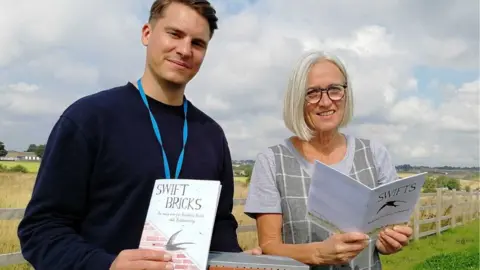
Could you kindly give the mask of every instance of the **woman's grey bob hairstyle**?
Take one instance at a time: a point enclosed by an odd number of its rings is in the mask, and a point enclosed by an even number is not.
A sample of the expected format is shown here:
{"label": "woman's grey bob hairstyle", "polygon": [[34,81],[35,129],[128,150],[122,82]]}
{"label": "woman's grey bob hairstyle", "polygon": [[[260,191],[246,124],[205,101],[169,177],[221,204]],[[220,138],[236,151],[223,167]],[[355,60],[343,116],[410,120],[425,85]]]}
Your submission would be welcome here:
{"label": "woman's grey bob hairstyle", "polygon": [[338,57],[332,54],[322,51],[310,51],[302,55],[294,67],[291,75],[289,79],[284,99],[283,117],[286,127],[293,133],[301,139],[307,141],[311,140],[315,133],[307,124],[305,117],[305,97],[307,89],[307,80],[311,67],[316,63],[322,60],[327,60],[333,63],[339,68],[345,79],[347,86],[345,98],[346,99],[344,115],[339,127],[344,127],[351,121],[353,114],[353,97],[349,77],[344,65]]}

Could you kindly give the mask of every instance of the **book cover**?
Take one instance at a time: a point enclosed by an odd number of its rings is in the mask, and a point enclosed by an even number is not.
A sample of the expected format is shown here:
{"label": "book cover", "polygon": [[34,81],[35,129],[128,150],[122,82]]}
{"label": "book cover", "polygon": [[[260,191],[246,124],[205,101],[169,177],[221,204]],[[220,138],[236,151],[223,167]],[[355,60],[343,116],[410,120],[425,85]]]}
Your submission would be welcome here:
{"label": "book cover", "polygon": [[220,181],[173,179],[160,179],[155,182],[145,223],[141,238],[139,247],[149,249],[164,250],[172,255],[176,269],[199,270],[206,270],[214,222],[221,189]]}
{"label": "book cover", "polygon": [[413,213],[415,206],[420,198],[421,190],[424,184],[426,173],[422,173],[420,174],[412,175],[396,181],[376,187],[375,189],[371,190],[371,195],[367,207],[365,217],[363,221],[364,231],[369,232],[375,232],[380,228],[387,225],[405,223],[409,221],[410,217]]}
{"label": "book cover", "polygon": [[241,270],[245,269],[258,270],[264,269],[287,270],[310,270],[309,266],[305,264],[288,257],[265,255],[253,255],[241,252],[240,253],[222,252],[210,252],[208,262],[208,270]]}
{"label": "book cover", "polygon": [[421,189],[425,180],[426,173],[421,173],[378,186],[373,189],[323,163],[316,161],[307,200],[307,210],[310,219],[316,224],[331,232],[362,232],[374,236],[383,227],[396,224],[408,222],[421,193]]}

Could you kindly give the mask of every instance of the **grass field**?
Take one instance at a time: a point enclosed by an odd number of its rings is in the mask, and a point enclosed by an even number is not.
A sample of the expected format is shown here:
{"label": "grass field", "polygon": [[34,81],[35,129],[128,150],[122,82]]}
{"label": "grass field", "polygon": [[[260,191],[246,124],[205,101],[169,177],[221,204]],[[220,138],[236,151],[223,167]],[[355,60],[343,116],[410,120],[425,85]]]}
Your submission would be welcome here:
{"label": "grass field", "polygon": [[[470,186],[471,190],[476,190],[474,189],[480,188],[480,178],[478,177],[477,177],[473,179],[464,180],[466,179],[459,179],[462,189],[467,186]],[[413,173],[399,173],[398,175],[403,178],[406,177],[413,175],[415,174]]]}
{"label": "grass field", "polygon": [[406,177],[413,175],[415,175],[415,173],[398,173],[398,176],[403,178]]}
{"label": "grass field", "polygon": [[[0,174],[0,208],[24,208],[29,201],[35,178],[35,174],[19,174],[8,173],[4,174]],[[19,250],[19,242],[16,233],[16,229],[20,220],[0,220],[0,254],[5,253],[15,252]],[[29,268],[25,265],[18,265],[4,268],[0,267],[1,270],[25,270]]]}
{"label": "grass field", "polygon": [[235,182],[246,183],[248,178],[249,177],[235,177]]}
{"label": "grass field", "polygon": [[[416,269],[411,267],[416,267],[420,270],[427,269],[444,269],[442,268],[418,268],[420,264],[432,257],[433,262],[441,260],[434,256],[441,254],[451,254],[456,249],[466,251],[470,248],[474,247],[478,249],[479,244],[478,237],[479,233],[478,229],[479,223],[476,221],[467,226],[457,228],[452,231],[446,231],[439,237],[434,236],[425,238],[418,242],[413,243],[398,254],[390,256],[383,256],[382,260],[385,262],[385,270],[400,269]],[[24,208],[30,198],[35,178],[35,174],[29,174],[5,173],[0,175],[0,208]],[[19,221],[16,220],[12,221],[0,221],[0,253],[7,253],[19,251],[19,243],[16,235],[16,231]],[[239,241],[242,248],[247,249],[254,247],[258,245],[256,232],[244,232],[239,234]],[[234,198],[245,198],[248,191],[247,186],[245,182],[246,178],[236,178]],[[254,220],[243,214],[243,206],[234,206],[234,214],[238,221],[239,225],[248,225],[255,224]],[[28,269],[27,265],[18,265],[4,268],[0,267],[0,270],[13,270]]]}
{"label": "grass field", "polygon": [[473,190],[480,188],[480,183],[479,181],[471,180],[460,180],[460,184],[462,187],[469,186],[470,186],[470,189]]}
{"label": "grass field", "polygon": [[[426,237],[417,242],[413,242],[401,252],[393,255],[386,256],[382,256],[382,262],[384,262],[385,270],[408,269],[436,269],[440,270],[461,269],[479,269],[479,233],[480,222],[476,220],[464,226],[458,227],[454,229],[443,232],[441,236],[432,236]],[[474,256],[474,260],[467,263],[474,265],[468,266],[466,262],[461,262],[463,255],[455,253],[460,252],[472,251],[473,249]],[[442,260],[442,256],[446,256],[452,260],[457,260],[457,265],[448,265]],[[428,265],[424,262],[427,261],[432,258],[433,263]],[[435,268],[441,265],[444,265],[440,268]],[[438,261],[438,265],[433,264]]]}

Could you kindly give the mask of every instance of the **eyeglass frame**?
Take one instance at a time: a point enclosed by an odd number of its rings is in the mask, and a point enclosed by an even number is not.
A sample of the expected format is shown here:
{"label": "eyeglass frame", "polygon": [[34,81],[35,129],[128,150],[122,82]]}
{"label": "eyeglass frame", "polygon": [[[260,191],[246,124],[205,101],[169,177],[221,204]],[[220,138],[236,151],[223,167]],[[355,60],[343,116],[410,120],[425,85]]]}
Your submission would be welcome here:
{"label": "eyeglass frame", "polygon": [[[332,84],[327,87],[328,88],[315,87],[311,87],[306,90],[305,101],[310,104],[315,104],[321,101],[323,97],[323,92],[326,92],[327,97],[332,101],[338,101],[342,100],[345,96],[348,85],[347,83],[343,84]],[[335,86],[339,87],[337,86],[343,87],[343,93],[342,97],[336,100],[332,99],[330,96],[329,91]],[[315,102],[311,102],[307,100],[309,92],[311,92],[313,90],[318,93],[319,91],[320,93],[320,98]]]}

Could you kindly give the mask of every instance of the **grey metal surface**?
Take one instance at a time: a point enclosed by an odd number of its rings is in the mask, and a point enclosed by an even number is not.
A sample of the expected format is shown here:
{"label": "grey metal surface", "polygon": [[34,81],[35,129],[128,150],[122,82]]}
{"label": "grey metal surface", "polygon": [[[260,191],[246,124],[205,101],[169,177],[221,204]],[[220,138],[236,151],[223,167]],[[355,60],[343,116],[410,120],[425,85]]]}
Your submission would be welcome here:
{"label": "grey metal surface", "polygon": [[287,257],[274,256],[266,255],[252,255],[245,253],[216,252],[215,252],[209,252],[208,265],[210,267],[226,267],[251,268],[285,270],[306,270],[310,269],[308,265],[302,263]]}
{"label": "grey metal surface", "polygon": [[25,210],[24,208],[0,208],[0,220],[18,220],[23,218]]}
{"label": "grey metal surface", "polygon": [[0,268],[4,268],[2,266],[7,266],[19,264],[26,263],[21,253],[19,252],[14,253],[0,254],[0,264]]}

